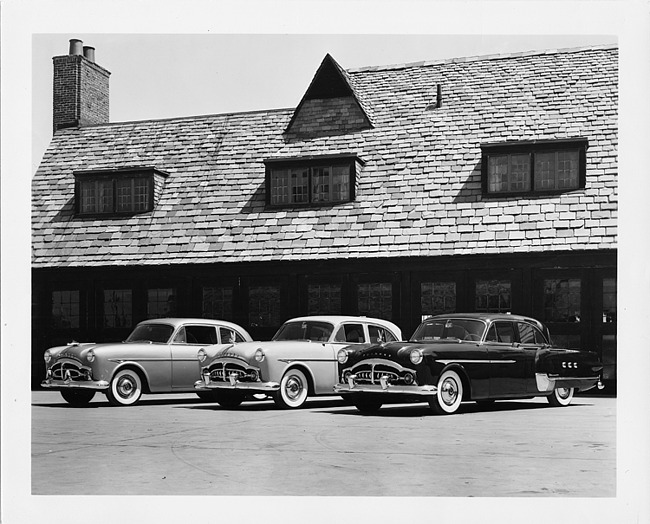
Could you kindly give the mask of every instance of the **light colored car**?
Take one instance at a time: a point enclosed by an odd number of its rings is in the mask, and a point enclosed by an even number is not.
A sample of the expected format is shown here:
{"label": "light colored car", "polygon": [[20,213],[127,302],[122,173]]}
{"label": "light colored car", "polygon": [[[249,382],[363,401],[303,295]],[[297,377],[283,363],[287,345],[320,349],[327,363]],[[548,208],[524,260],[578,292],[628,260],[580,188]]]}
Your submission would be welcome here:
{"label": "light colored car", "polygon": [[331,395],[338,376],[337,352],[343,347],[398,341],[402,338],[401,330],[394,324],[385,320],[365,317],[345,316],[309,316],[292,319],[282,325],[270,342],[238,343],[226,348],[215,346],[199,350],[197,355],[201,365],[201,380],[197,381],[195,386],[198,391],[215,391],[217,403],[225,407],[237,407],[247,395],[264,395],[272,397],[276,404],[283,408],[300,408],[310,395]]}
{"label": "light colored car", "polygon": [[[72,343],[66,346],[54,347],[45,351],[46,377],[41,387],[60,391],[64,399],[72,405],[81,406],[88,404],[98,390],[105,393],[111,404],[121,406],[134,405],[144,393],[197,392],[193,385],[200,374],[200,368],[196,357],[198,348],[209,346],[213,348],[231,347],[233,343],[251,341],[251,337],[242,327],[226,321],[202,319],[163,318],[140,322],[125,341],[120,343]],[[198,392],[199,396],[208,399],[210,395]]]}

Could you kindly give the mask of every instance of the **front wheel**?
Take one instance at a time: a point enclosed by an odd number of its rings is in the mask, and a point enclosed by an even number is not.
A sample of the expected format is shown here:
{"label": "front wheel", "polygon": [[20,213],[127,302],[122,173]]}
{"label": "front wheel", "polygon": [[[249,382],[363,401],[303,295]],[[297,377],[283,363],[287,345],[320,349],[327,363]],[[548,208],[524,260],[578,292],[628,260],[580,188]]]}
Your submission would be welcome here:
{"label": "front wheel", "polygon": [[284,374],[280,383],[280,390],[274,394],[274,402],[280,407],[284,409],[295,409],[303,406],[308,396],[308,381],[304,373],[297,369],[291,369]]}
{"label": "front wheel", "polygon": [[131,369],[124,369],[117,372],[111,381],[110,386],[106,394],[110,403],[115,406],[129,406],[137,403],[141,396],[142,392],[142,381],[138,373]]}
{"label": "front wheel", "polygon": [[560,407],[567,406],[571,403],[573,396],[574,392],[574,388],[556,388],[551,395],[547,396],[547,400],[551,406],[556,407]]}
{"label": "front wheel", "polygon": [[95,390],[80,389],[82,390],[62,390],[61,395],[66,402],[75,407],[84,407],[91,401],[95,394]]}
{"label": "front wheel", "polygon": [[435,414],[442,415],[455,413],[458,409],[461,403],[463,395],[463,387],[462,382],[458,374],[452,370],[448,370],[441,375],[437,386],[437,392],[435,396],[429,399],[429,403],[430,407]]}

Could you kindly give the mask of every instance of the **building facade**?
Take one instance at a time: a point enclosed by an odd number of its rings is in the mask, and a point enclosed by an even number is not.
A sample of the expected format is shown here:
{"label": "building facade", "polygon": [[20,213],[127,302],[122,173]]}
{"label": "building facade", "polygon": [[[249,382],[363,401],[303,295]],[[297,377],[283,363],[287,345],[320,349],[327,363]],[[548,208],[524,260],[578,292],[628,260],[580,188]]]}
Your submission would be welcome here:
{"label": "building facade", "polygon": [[524,53],[346,70],[327,54],[297,108],[111,124],[108,118],[108,72],[94,62],[94,51],[72,40],[69,55],[54,58],[54,137],[33,180],[32,342],[34,386],[42,379],[42,352],[49,346],[74,340],[110,341],[123,339],[135,323],[148,317],[181,316],[220,318],[241,324],[257,339],[269,338],[285,319],[304,314],[357,314],[392,319],[408,337],[425,316],[448,312],[497,311],[529,315],[546,322],[557,344],[597,351],[605,361],[605,380],[616,380],[617,165],[617,48],[600,47]]}

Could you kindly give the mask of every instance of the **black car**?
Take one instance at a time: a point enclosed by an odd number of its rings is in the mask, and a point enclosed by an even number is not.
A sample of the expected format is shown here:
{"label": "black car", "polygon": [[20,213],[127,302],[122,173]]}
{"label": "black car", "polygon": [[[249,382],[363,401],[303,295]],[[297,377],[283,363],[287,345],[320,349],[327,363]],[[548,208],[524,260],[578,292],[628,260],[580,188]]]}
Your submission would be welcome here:
{"label": "black car", "polygon": [[462,401],[490,402],[501,399],[522,399],[545,395],[552,406],[568,406],[576,389],[582,391],[595,387],[603,388],[600,380],[603,366],[594,352],[564,349],[552,346],[548,329],[540,322],[529,317],[507,314],[447,314],[426,319],[416,330],[409,342],[395,342],[340,349],[337,356],[339,363],[339,381],[334,388],[335,392],[347,398],[362,412],[377,411],[385,402],[426,401],[436,414],[450,414],[457,411]]}

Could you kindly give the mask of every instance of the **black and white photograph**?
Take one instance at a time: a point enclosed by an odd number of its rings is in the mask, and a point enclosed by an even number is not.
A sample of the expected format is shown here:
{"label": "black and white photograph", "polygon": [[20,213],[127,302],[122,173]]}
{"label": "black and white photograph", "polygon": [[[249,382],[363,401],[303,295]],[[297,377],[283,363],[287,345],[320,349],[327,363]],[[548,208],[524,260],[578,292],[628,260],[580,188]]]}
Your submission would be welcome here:
{"label": "black and white photograph", "polygon": [[303,521],[450,520],[461,522],[645,522],[650,516],[650,420],[644,385],[650,364],[644,341],[650,276],[647,266],[649,213],[643,199],[650,189],[642,164],[648,136],[650,13],[649,3],[547,2],[328,2],[154,3],[47,2],[35,1],[3,3],[2,62],[2,521],[12,524],[44,519],[53,522]]}

